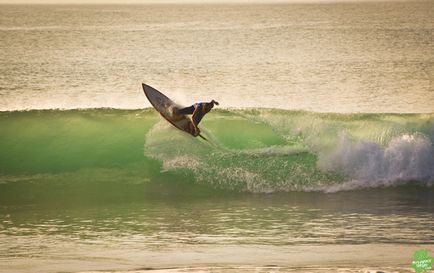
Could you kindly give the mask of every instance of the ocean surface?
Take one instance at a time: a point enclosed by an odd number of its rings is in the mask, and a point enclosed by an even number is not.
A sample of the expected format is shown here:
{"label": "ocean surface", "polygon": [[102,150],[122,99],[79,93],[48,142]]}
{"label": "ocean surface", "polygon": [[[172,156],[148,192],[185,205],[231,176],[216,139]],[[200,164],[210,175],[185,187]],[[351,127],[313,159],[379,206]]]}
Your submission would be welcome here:
{"label": "ocean surface", "polygon": [[[432,257],[434,253],[434,38],[434,6],[431,1],[366,3],[267,5],[0,5],[0,272],[141,272],[150,270],[168,272],[410,272],[414,251],[425,248]],[[148,103],[141,88],[142,82],[152,85],[180,104],[217,99],[221,104],[202,120],[200,127],[208,142],[192,137],[169,125]]]}
{"label": "ocean surface", "polygon": [[141,81],[150,84],[183,104],[214,98],[225,107],[258,107],[325,112],[365,112],[432,113],[434,109],[434,35],[433,6],[432,1],[416,2],[335,4],[212,6],[208,5],[98,6],[48,6],[2,5],[0,11],[0,111],[29,109],[76,108],[141,108],[151,106],[143,98],[140,87]]}

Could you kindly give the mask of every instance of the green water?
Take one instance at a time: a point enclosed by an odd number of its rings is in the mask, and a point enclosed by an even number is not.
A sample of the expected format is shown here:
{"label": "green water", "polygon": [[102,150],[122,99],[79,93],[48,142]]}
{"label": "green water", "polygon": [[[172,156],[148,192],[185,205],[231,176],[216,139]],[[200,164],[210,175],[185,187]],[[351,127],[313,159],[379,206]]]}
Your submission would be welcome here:
{"label": "green water", "polygon": [[[131,198],[153,193],[190,195],[215,194],[219,192],[255,192],[326,191],[332,187],[338,187],[349,181],[358,180],[357,188],[384,186],[385,179],[392,185],[413,181],[419,185],[429,185],[433,178],[433,170],[426,167],[433,163],[431,140],[434,121],[433,115],[359,114],[320,114],[267,109],[225,110],[214,111],[201,123],[202,132],[208,137],[209,142],[194,138],[173,128],[152,110],[128,110],[97,109],[93,110],[2,112],[0,116],[0,147],[1,203],[42,202],[53,199]],[[398,172],[393,169],[412,159],[415,164]],[[370,168],[373,159],[384,165],[382,169]],[[375,154],[373,158],[366,159],[366,153]],[[346,158],[344,163],[335,158]],[[355,169],[365,171],[359,174]]]}

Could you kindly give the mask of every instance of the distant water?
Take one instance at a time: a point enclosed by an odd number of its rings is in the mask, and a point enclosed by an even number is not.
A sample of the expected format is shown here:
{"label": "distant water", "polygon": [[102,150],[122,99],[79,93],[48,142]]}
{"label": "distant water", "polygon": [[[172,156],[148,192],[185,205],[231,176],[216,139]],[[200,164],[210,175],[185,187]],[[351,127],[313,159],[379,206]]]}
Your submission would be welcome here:
{"label": "distant water", "polygon": [[[414,250],[427,249],[431,257],[434,252],[434,68],[434,5],[430,2],[403,2],[398,3],[330,4],[325,5],[241,6],[123,6],[0,6],[0,272],[61,272],[163,269],[172,268],[178,272],[338,272],[412,272],[411,263]],[[200,126],[209,143],[179,131],[162,119],[146,101],[141,88],[141,82],[149,83],[181,104],[215,98],[222,106],[207,115]]]}
{"label": "distant water", "polygon": [[417,113],[434,111],[434,22],[432,18],[434,7],[431,1],[419,2],[309,5],[177,6],[0,6],[0,110],[103,107],[124,108],[141,108],[149,106],[141,91],[140,82],[149,83],[184,104],[215,98],[225,107],[258,107],[294,109],[322,112],[378,112]]}

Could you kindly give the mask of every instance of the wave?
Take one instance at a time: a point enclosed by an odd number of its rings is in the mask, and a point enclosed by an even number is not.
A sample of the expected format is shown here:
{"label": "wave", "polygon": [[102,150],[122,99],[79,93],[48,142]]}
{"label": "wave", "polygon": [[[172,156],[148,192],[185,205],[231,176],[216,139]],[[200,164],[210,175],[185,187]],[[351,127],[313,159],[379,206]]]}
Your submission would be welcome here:
{"label": "wave", "polygon": [[135,110],[99,109],[75,110],[37,110],[21,112],[0,112],[0,151],[0,187],[18,188],[22,185],[36,187],[43,185],[67,185],[68,190],[82,188],[90,189],[102,185],[107,189],[118,191],[130,187],[134,189],[159,191],[158,184],[166,189],[172,187],[193,191],[200,187],[245,192],[265,193],[295,191],[322,191],[329,192],[410,184],[431,187],[434,181],[434,114],[326,114],[300,111],[255,108],[216,110],[206,116],[200,127],[210,142],[201,141],[175,129],[151,109]]}

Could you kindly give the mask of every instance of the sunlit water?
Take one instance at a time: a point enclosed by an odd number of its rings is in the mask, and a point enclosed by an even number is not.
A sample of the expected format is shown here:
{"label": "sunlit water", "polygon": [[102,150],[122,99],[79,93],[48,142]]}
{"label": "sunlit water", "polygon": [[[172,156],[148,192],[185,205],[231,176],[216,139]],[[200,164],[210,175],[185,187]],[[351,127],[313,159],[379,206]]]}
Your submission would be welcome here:
{"label": "sunlit water", "polygon": [[165,92],[172,98],[183,104],[214,98],[220,101],[223,107],[260,107],[294,109],[325,112],[433,112],[434,108],[434,23],[432,19],[434,8],[431,1],[420,2],[310,5],[242,6],[57,6],[2,6],[0,10],[0,110],[44,108],[73,108],[94,107],[139,108],[150,106],[141,92],[141,83],[146,82]]}
{"label": "sunlit water", "polygon": [[[380,207],[357,208],[353,205],[346,209],[335,208],[335,202],[352,203],[348,200],[342,200],[356,195],[326,196],[305,194],[291,196],[265,197],[241,197],[239,201],[232,197],[225,201],[217,199],[210,203],[203,200],[188,202],[182,199],[178,202],[167,200],[159,200],[154,203],[146,203],[99,207],[87,209],[63,209],[59,211],[47,209],[38,211],[29,208],[30,212],[20,212],[15,215],[4,215],[2,236],[22,236],[18,245],[14,245],[13,240],[3,246],[9,251],[3,252],[3,256],[30,255],[37,255],[41,246],[29,244],[23,249],[22,241],[27,237],[31,241],[34,237],[49,236],[51,241],[58,237],[67,237],[76,243],[91,244],[99,241],[110,246],[118,245],[130,247],[163,248],[178,244],[258,244],[279,245],[312,244],[411,243],[434,243],[434,228],[433,209],[426,211],[419,207],[410,207],[405,203],[397,204],[393,193],[386,192],[372,198],[366,193],[359,193],[369,199],[389,198],[384,202],[377,203]],[[316,197],[322,206],[309,205]],[[417,202],[413,201],[415,205],[424,205],[427,201]],[[362,201],[352,199],[360,205],[367,205]],[[289,197],[295,197],[298,201],[288,201]],[[407,205],[405,209],[398,207]]]}
{"label": "sunlit water", "polygon": [[[409,244],[410,250],[419,247],[431,248],[434,243],[434,219],[433,192],[415,188],[402,188],[373,191],[346,192],[337,194],[299,193],[257,196],[233,194],[226,196],[202,198],[155,197],[147,196],[142,199],[120,204],[103,203],[64,205],[51,204],[18,208],[5,208],[1,209],[0,259],[8,262],[20,261],[24,264],[30,264],[36,272],[42,268],[47,272],[55,272],[52,263],[63,263],[63,270],[117,269],[122,268],[131,269],[148,266],[158,267],[203,264],[225,264],[235,262],[231,256],[238,257],[238,264],[250,259],[257,265],[265,265],[272,261],[285,265],[297,264],[295,258],[301,250],[318,252],[327,256],[311,257],[318,262],[310,265],[319,267],[330,266],[334,259],[341,259],[342,264],[377,266],[392,264],[407,267],[405,260],[396,262],[395,251],[400,244],[403,248],[400,260],[411,254],[405,246]],[[383,246],[393,253],[385,253],[381,261],[376,260],[376,251]],[[350,252],[359,257],[352,260],[343,253],[335,252],[352,246]],[[38,265],[38,261],[51,261],[46,266]],[[238,246],[243,252],[234,254]],[[330,248],[330,255],[322,253]],[[168,255],[171,260],[165,260],[163,255]],[[197,261],[187,254],[199,257]],[[17,265],[8,268],[17,271]],[[85,259],[83,263],[73,263]]]}

